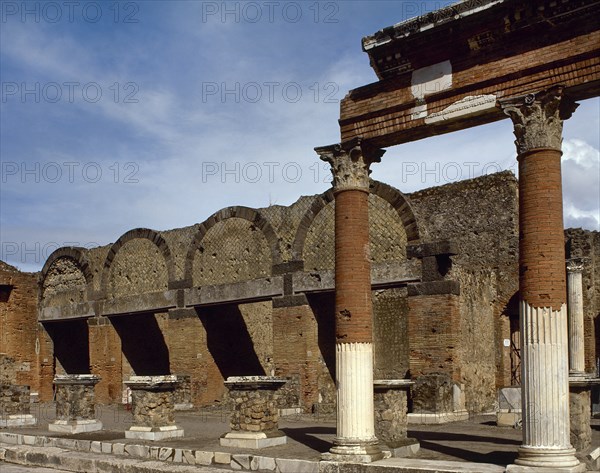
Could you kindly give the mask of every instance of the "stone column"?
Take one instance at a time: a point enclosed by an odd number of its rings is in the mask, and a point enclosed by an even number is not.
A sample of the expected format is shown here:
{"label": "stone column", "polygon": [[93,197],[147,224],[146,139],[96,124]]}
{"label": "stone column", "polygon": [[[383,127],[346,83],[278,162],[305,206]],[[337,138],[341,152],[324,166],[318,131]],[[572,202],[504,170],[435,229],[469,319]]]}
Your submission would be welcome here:
{"label": "stone column", "polygon": [[567,262],[567,293],[568,301],[567,305],[568,313],[569,337],[569,375],[575,377],[585,377],[584,325],[583,295],[582,278],[583,265],[582,260],[572,259]]}
{"label": "stone column", "polygon": [[95,418],[95,386],[100,380],[99,376],[91,374],[78,374],[68,375],[56,375],[54,379],[54,384],[56,388],[56,410],[57,420],[48,424],[49,431],[68,433],[73,434],[101,430],[103,426],[101,422]]}
{"label": "stone column", "polygon": [[577,459],[569,438],[569,394],[568,349],[564,238],[562,207],[561,158],[562,122],[572,114],[576,105],[562,97],[562,88],[556,87],[533,95],[500,101],[504,111],[513,120],[519,166],[519,271],[522,377],[523,441],[516,464],[508,467],[507,471],[528,471],[526,467],[546,467],[552,470],[586,471]]}
{"label": "stone column", "polygon": [[335,297],[336,345],[337,434],[330,452],[323,455],[323,459],[368,462],[384,458],[374,431],[372,317],[368,205],[370,164],[379,161],[385,151],[369,147],[358,138],[345,143],[315,149],[322,160],[329,162],[333,176],[333,189],[335,197]]}
{"label": "stone column", "polygon": [[173,375],[164,375],[160,376],[132,376],[124,383],[132,390],[133,424],[125,433],[125,437],[129,439],[138,439],[156,441],[176,437],[183,437],[184,431],[175,425],[173,396],[177,383],[177,378]]}

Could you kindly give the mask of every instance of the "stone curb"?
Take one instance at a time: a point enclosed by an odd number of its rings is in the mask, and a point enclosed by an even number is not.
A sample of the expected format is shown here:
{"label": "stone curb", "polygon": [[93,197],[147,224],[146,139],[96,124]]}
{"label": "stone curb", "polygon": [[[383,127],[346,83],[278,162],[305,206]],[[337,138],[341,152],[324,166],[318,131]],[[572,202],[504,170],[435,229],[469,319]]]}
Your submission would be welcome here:
{"label": "stone curb", "polygon": [[162,462],[179,463],[188,465],[229,467],[234,470],[260,471],[271,471],[277,473],[319,473],[319,461],[274,458],[266,456],[202,450],[112,442],[81,440],[0,432],[0,444],[35,447],[40,447],[64,449],[60,451],[70,451],[95,454],[110,454],[145,460],[153,460]]}
{"label": "stone curb", "polygon": [[409,458],[392,458],[367,464],[275,458],[259,455],[207,451],[157,446],[70,439],[0,432],[0,461],[28,465],[60,469],[80,473],[157,473],[162,472],[201,473],[216,472],[215,468],[229,468],[233,470],[262,471],[277,473],[449,473],[455,472],[470,473],[504,473],[506,468],[497,465],[478,463],[432,460]]}

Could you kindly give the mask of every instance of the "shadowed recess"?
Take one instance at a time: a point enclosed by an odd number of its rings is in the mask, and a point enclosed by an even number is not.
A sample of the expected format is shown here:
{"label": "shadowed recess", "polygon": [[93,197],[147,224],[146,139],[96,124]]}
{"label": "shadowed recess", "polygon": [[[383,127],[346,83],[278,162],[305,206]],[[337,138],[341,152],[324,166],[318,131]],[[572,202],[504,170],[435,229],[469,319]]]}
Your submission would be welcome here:
{"label": "shadowed recess", "polygon": [[265,372],[254,349],[253,342],[238,306],[232,304],[209,307],[197,308],[197,314],[205,329],[208,349],[224,379],[230,376],[265,375]]}
{"label": "shadowed recess", "polygon": [[60,375],[60,365],[66,374],[90,374],[89,340],[87,320],[86,319],[44,324],[44,326],[51,338],[54,346],[54,354],[58,365],[56,373]]}
{"label": "shadowed recess", "polygon": [[170,374],[170,367],[169,352],[161,330],[153,313],[145,313],[135,315],[111,317],[110,320],[121,340],[122,351],[136,376],[153,376]]}

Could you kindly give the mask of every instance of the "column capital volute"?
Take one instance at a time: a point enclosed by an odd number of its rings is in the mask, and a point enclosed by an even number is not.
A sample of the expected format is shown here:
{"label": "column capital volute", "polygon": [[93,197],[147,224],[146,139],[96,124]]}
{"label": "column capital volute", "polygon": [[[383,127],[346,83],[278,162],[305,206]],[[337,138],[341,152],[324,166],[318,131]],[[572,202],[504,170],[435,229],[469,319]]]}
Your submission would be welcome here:
{"label": "column capital volute", "polygon": [[367,192],[369,191],[369,183],[370,165],[375,162],[379,162],[386,151],[370,145],[365,141],[359,137],[341,143],[315,148],[316,152],[322,160],[330,164],[333,177],[333,186],[334,192],[339,192],[345,190],[361,190]]}
{"label": "column capital volute", "polygon": [[584,266],[585,258],[571,258],[566,260],[566,264],[567,272],[570,273],[579,273],[583,272]]}
{"label": "column capital volute", "polygon": [[502,99],[498,101],[500,107],[506,115],[510,117],[514,125],[515,143],[518,155],[521,155],[535,149],[552,149],[561,151],[563,121],[569,118],[579,105],[564,95],[562,86],[556,86],[549,89],[517,97]]}

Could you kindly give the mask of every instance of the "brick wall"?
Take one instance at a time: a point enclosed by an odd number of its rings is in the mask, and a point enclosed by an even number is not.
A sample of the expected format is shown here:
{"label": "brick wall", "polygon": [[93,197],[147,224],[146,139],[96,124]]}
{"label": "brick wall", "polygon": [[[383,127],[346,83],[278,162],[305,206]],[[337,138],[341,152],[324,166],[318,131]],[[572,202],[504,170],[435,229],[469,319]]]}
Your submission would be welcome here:
{"label": "brick wall", "polygon": [[16,384],[30,386],[32,392],[38,392],[41,400],[49,400],[52,396],[53,362],[52,353],[52,344],[42,327],[37,323],[38,291],[38,274],[20,272],[15,268],[0,261],[0,351],[15,360],[16,372]]}

